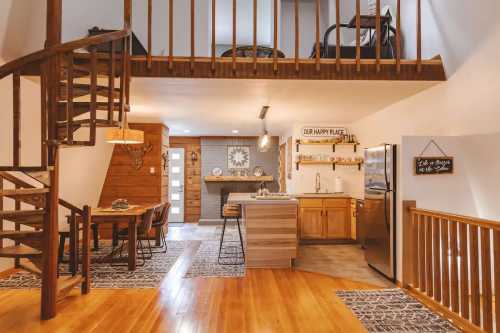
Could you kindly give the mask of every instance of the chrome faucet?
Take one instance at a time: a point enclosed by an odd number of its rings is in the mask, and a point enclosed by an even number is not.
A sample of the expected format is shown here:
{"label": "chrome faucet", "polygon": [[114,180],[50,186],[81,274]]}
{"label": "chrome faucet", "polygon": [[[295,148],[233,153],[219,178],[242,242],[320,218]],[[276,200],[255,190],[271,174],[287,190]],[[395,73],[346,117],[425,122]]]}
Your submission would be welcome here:
{"label": "chrome faucet", "polygon": [[316,175],[316,180],[315,189],[316,193],[320,193],[321,189],[321,176],[319,172],[317,172]]}

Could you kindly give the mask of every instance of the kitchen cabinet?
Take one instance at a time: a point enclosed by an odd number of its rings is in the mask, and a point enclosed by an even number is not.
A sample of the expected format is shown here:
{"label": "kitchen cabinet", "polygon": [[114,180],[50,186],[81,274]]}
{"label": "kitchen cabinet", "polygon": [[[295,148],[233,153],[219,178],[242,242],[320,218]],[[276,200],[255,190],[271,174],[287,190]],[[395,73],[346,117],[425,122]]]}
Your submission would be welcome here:
{"label": "kitchen cabinet", "polygon": [[299,209],[300,217],[299,215],[300,238],[306,240],[342,240],[351,238],[351,198],[334,198],[324,197],[322,198],[300,198]]}
{"label": "kitchen cabinet", "polygon": [[323,208],[300,208],[300,217],[302,221],[307,221],[307,223],[301,224],[301,238],[306,239],[318,239],[322,237],[323,233]]}

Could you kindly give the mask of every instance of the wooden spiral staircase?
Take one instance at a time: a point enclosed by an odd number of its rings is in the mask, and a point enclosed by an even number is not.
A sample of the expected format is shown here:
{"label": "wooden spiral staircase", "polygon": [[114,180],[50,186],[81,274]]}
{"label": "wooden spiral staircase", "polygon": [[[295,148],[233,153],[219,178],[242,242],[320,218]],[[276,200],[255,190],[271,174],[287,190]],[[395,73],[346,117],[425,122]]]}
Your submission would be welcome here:
{"label": "wooden spiral staircase", "polygon": [[[13,91],[13,118],[12,163],[0,166],[0,258],[12,258],[18,268],[27,270],[41,277],[41,319],[50,319],[56,315],[56,302],[79,284],[84,295],[90,291],[89,268],[90,264],[89,247],[90,207],[79,208],[59,198],[59,157],[61,148],[96,145],[96,127],[114,127],[119,125],[129,105],[130,61],[130,30],[127,25],[123,30],[64,43],[57,42],[58,38],[50,38],[51,32],[48,26],[47,48],[0,66],[0,80],[12,77]],[[40,161],[38,165],[25,166],[21,160],[21,107],[24,97],[21,91],[21,77],[34,71],[40,74],[41,118]],[[71,244],[73,256],[81,250],[81,256],[75,259],[76,265],[70,269],[70,276],[58,273],[59,206],[65,208],[73,232],[83,232],[82,244]],[[4,240],[10,240],[12,245],[4,246]],[[49,13],[54,10],[48,0]],[[2,147],[6,152],[8,147]]]}

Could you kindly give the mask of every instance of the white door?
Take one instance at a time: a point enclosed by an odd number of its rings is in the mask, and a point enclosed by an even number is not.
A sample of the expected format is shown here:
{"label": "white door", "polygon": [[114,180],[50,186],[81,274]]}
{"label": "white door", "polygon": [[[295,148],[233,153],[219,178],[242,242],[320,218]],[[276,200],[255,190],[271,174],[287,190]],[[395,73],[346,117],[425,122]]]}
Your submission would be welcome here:
{"label": "white door", "polygon": [[169,218],[169,222],[178,223],[184,222],[184,157],[185,153],[184,148],[169,148],[169,196],[171,204]]}

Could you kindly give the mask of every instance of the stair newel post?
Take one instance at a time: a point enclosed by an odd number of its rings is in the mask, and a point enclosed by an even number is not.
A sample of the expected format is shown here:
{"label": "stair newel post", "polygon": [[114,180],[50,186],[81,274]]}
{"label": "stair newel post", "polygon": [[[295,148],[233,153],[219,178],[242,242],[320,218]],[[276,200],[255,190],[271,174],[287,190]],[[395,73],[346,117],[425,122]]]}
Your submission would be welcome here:
{"label": "stair newel post", "polygon": [[59,190],[59,145],[52,145],[49,150],[50,180],[50,191],[46,197],[46,206],[43,224],[43,241],[42,245],[43,259],[42,282],[42,290],[41,313],[44,320],[53,318],[56,314],[57,288],[57,281],[58,235],[58,212]]}
{"label": "stair newel post", "polygon": [[47,158],[47,80],[46,65],[44,61],[40,66],[40,70],[41,76],[40,74],[41,98],[41,132],[41,164],[43,168],[47,168],[48,163]]}
{"label": "stair newel post", "polygon": [[122,41],[121,67],[120,81],[119,96],[119,108],[118,121],[120,122],[122,121],[125,104],[125,86],[127,66],[127,38],[123,38]]}
{"label": "stair newel post", "polygon": [[82,274],[83,280],[81,290],[83,294],[88,294],[90,291],[90,239],[89,234],[90,236],[91,212],[91,208],[88,206],[84,206],[83,211],[83,223],[82,256]]}

